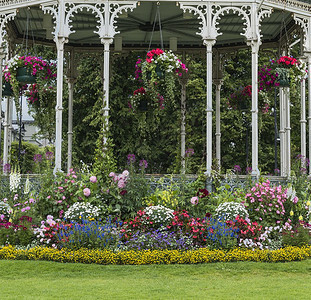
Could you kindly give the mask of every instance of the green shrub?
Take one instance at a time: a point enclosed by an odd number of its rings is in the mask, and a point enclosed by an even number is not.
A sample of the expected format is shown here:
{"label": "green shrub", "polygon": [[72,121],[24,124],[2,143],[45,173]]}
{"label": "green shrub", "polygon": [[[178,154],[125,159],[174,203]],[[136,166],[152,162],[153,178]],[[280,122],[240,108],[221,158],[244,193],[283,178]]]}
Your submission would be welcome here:
{"label": "green shrub", "polygon": [[44,150],[37,145],[27,142],[22,142],[21,148],[21,152],[20,159],[21,157],[20,165],[19,162],[19,143],[15,141],[13,143],[12,141],[11,152],[11,165],[13,166],[17,166],[19,165],[21,174],[34,173],[35,168],[35,164],[34,159],[35,154],[43,154]]}
{"label": "green shrub", "polygon": [[305,227],[301,225],[299,225],[295,227],[297,228],[291,229],[293,230],[283,232],[283,244],[285,245],[292,246],[296,246],[301,247],[301,246],[310,244],[311,238],[310,229]]}

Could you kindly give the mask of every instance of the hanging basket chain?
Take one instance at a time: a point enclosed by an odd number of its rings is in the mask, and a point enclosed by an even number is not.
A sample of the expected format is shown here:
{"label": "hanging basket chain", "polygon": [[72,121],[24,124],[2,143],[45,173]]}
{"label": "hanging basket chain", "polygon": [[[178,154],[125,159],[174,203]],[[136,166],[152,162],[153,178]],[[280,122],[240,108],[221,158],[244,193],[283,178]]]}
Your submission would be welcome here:
{"label": "hanging basket chain", "polygon": [[157,20],[158,20],[159,25],[160,39],[161,45],[161,49],[164,50],[163,41],[162,28],[161,24],[160,9],[160,2],[157,2],[157,8],[153,24],[153,28],[151,34],[150,42],[149,43],[148,52],[150,51],[152,42],[153,36],[154,33]]}

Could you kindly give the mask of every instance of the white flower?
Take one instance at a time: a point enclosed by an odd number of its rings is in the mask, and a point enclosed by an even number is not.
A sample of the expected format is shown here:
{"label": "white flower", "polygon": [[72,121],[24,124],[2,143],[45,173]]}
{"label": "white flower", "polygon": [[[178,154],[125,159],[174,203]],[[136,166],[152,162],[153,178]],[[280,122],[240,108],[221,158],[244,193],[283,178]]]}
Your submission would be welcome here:
{"label": "white flower", "polygon": [[27,177],[24,188],[24,193],[25,195],[29,194],[30,190],[30,183],[29,176],[27,176]]}
{"label": "white flower", "polygon": [[20,185],[21,178],[21,174],[17,172],[13,171],[10,174],[10,190],[11,192],[15,192],[16,193]]}

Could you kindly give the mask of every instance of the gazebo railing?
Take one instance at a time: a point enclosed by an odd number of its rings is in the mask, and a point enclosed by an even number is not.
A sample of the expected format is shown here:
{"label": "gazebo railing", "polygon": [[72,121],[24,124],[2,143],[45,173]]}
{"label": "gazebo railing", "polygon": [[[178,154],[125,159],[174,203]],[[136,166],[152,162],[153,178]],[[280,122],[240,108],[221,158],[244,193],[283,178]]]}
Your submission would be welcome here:
{"label": "gazebo railing", "polygon": [[[177,189],[186,184],[194,182],[197,178],[197,175],[189,174],[185,175],[173,174],[146,174],[145,177],[152,192],[158,189],[163,190],[172,188]],[[250,176],[242,175],[239,176],[235,175],[227,175],[221,179],[221,185],[228,185],[230,190],[233,190],[237,188],[246,188],[249,184],[251,180],[253,185],[257,180],[250,178]],[[29,178],[31,185],[31,189],[34,194],[38,193],[41,188],[41,180],[42,176],[40,175],[30,174],[32,175],[21,175],[21,186],[22,190],[27,178]],[[8,175],[2,175],[0,178],[0,199],[10,188],[10,179]],[[272,176],[264,176],[264,178],[269,180],[273,185],[286,184],[288,183],[288,177]],[[214,190],[212,181],[208,179],[205,186],[210,192]]]}

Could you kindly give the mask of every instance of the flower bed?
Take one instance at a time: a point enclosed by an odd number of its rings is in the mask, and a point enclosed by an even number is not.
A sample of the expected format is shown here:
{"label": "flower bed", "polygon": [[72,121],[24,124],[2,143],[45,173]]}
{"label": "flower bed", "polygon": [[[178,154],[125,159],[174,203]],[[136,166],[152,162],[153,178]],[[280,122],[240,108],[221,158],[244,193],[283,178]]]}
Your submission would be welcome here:
{"label": "flower bed", "polygon": [[[41,189],[37,194],[33,190],[29,177],[23,185],[20,174],[12,169],[9,187],[3,190],[0,202],[0,246],[14,246],[18,248],[1,248],[13,250],[23,248],[30,252],[21,252],[15,257],[29,257],[36,251],[45,257],[45,251],[67,262],[67,254],[76,256],[78,261],[82,260],[85,252],[92,263],[93,255],[101,257],[102,263],[138,264],[153,263],[195,263],[215,261],[253,260],[262,261],[283,261],[307,258],[304,251],[299,252],[297,247],[310,250],[311,244],[310,204],[311,184],[303,170],[299,172],[288,186],[274,185],[268,180],[261,179],[259,183],[252,183],[241,190],[229,191],[224,187],[220,187],[214,193],[205,188],[205,177],[200,174],[195,182],[185,183],[181,188],[172,182],[154,190],[149,189],[144,176],[148,163],[143,159],[136,163],[136,156],[131,153],[128,157],[128,169],[120,173],[111,172],[95,174],[88,172],[77,174],[73,169],[67,174],[62,173],[55,176],[48,172],[42,177]],[[38,163],[49,163],[50,151],[45,159],[40,155],[34,155]],[[139,173],[135,173],[135,163],[139,168]],[[111,263],[106,256],[114,258]],[[11,256],[5,253],[6,258]]]}
{"label": "flower bed", "polygon": [[193,264],[204,263],[227,262],[247,261],[262,262],[281,262],[300,261],[310,258],[311,254],[311,247],[288,247],[276,250],[250,250],[238,248],[228,251],[221,250],[199,249],[190,251],[172,250],[153,250],[131,251],[123,251],[115,252],[107,250],[89,249],[84,248],[74,251],[66,249],[57,249],[42,247],[37,247],[27,250],[20,250],[10,246],[0,248],[0,259],[17,260],[43,260],[67,263],[91,263],[107,265],[135,265],[158,264]]}

